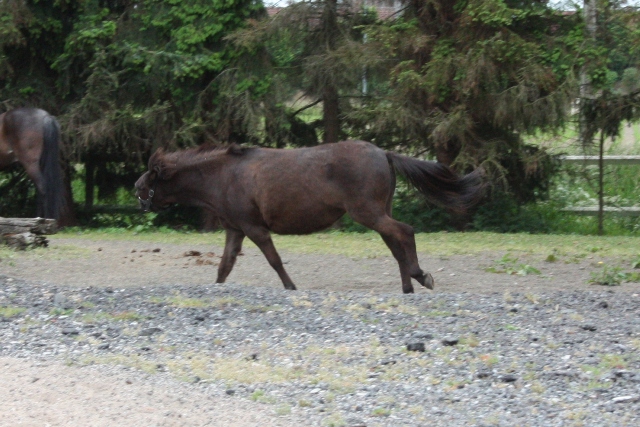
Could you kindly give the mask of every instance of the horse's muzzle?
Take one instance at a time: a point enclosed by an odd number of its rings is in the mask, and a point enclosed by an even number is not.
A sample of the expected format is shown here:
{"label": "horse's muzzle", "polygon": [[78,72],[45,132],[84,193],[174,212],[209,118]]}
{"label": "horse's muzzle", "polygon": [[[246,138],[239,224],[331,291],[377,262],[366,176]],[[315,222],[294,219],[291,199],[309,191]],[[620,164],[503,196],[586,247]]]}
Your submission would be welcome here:
{"label": "horse's muzzle", "polygon": [[151,209],[152,203],[152,199],[154,194],[154,190],[149,190],[148,194],[147,199],[142,199],[139,195],[138,198],[141,209],[145,212],[149,212]]}

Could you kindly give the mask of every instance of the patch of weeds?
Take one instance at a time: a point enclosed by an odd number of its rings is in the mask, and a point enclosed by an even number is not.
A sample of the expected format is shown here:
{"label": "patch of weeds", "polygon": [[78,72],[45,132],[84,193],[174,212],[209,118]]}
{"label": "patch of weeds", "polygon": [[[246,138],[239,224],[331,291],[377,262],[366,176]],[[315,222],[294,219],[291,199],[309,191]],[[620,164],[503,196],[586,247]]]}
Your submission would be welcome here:
{"label": "patch of weeds", "polygon": [[347,426],[347,422],[343,419],[342,415],[338,413],[334,413],[325,418],[321,422],[323,426],[330,427],[343,427]]}
{"label": "patch of weeds", "polygon": [[310,407],[313,405],[309,401],[304,399],[300,399],[297,404],[300,407]]}
{"label": "patch of weeds", "polygon": [[168,305],[178,308],[208,308],[211,303],[209,300],[204,299],[192,298],[184,297],[180,295],[174,295],[166,298],[164,302]]}
{"label": "patch of weeds", "polygon": [[26,309],[22,307],[12,306],[4,306],[0,307],[0,317],[5,318],[9,318],[14,317],[26,311]]}
{"label": "patch of weeds", "polygon": [[536,268],[528,264],[518,263],[518,258],[514,257],[509,254],[505,254],[500,260],[495,261],[493,266],[485,268],[484,271],[494,273],[524,276],[532,274],[538,275],[542,273]]}
{"label": "patch of weeds", "polygon": [[298,307],[310,308],[314,305],[311,301],[304,297],[291,297],[291,299],[293,306]]}
{"label": "patch of weeds", "polygon": [[583,372],[587,373],[588,375],[592,377],[597,378],[601,377],[606,371],[605,367],[599,366],[585,365],[581,365],[580,368]]}
{"label": "patch of weeds", "polygon": [[514,325],[508,324],[503,327],[507,330],[512,331],[516,331],[520,329],[520,328]]}
{"label": "patch of weeds", "polygon": [[567,316],[572,320],[578,322],[582,322],[584,321],[584,317],[582,314],[578,313],[571,313]]}
{"label": "patch of weeds", "polygon": [[629,272],[631,273],[626,273],[626,281],[631,282],[640,282],[640,272]]}
{"label": "patch of weeds", "polygon": [[120,312],[112,314],[111,318],[117,321],[134,321],[143,320],[144,318],[143,316],[135,312],[131,311],[123,311],[125,312]]}
{"label": "patch of weeds", "polygon": [[534,294],[529,293],[525,294],[525,296],[526,299],[533,304],[538,304],[539,302],[539,296],[538,296]]}
{"label": "patch of weeds", "polygon": [[612,383],[611,382],[607,382],[596,380],[591,380],[586,384],[584,385],[580,388],[586,391],[597,390],[605,390],[611,387]]}
{"label": "patch of weeds", "polygon": [[107,313],[101,312],[95,312],[91,313],[87,313],[82,315],[80,319],[81,322],[88,324],[92,324],[99,323],[103,321],[108,321],[112,319],[112,316]]}
{"label": "patch of weeds", "polygon": [[448,391],[454,391],[454,390],[463,388],[470,383],[469,382],[468,380],[460,379],[456,379],[454,380],[449,380],[445,382],[446,385],[445,390]]}
{"label": "patch of weeds", "polygon": [[250,360],[230,358],[219,358],[214,360],[213,367],[213,376],[220,379],[237,382],[245,384],[261,383],[263,382],[280,383],[300,378],[303,373],[293,367],[289,368],[280,366],[274,366],[263,361]]}
{"label": "patch of weeds", "polygon": [[532,383],[530,388],[532,392],[536,393],[537,394],[543,394],[546,390],[546,389],[542,383],[538,381],[536,381]]}
{"label": "patch of weeds", "polygon": [[640,269],[640,254],[638,254],[636,258],[631,262],[631,268],[636,269]]}
{"label": "patch of weeds", "polygon": [[276,415],[281,416],[291,415],[291,406],[284,404],[286,405],[281,405],[276,408],[275,411]]}
{"label": "patch of weeds", "polygon": [[450,311],[440,310],[431,310],[423,314],[428,317],[448,317],[454,314]]}
{"label": "patch of weeds", "polygon": [[378,417],[387,417],[391,414],[391,410],[387,408],[376,408],[372,411],[371,416]]}
{"label": "patch of weeds", "polygon": [[480,359],[483,363],[485,365],[488,367],[491,367],[499,363],[499,357],[495,355],[488,354],[484,354],[479,356]]}
{"label": "patch of weeds", "polygon": [[460,345],[465,345],[469,347],[476,347],[478,346],[480,342],[478,338],[473,334],[469,334],[469,335],[461,337],[460,340]]}
{"label": "patch of weeds", "polygon": [[67,316],[73,313],[75,309],[64,309],[57,307],[53,307],[49,312],[50,315],[55,316]]}
{"label": "patch of weeds", "polygon": [[545,261],[549,263],[553,263],[558,261],[559,259],[559,253],[557,249],[555,248],[553,248],[551,253],[546,256]]}
{"label": "patch of weeds", "polygon": [[212,300],[209,306],[211,308],[223,308],[231,306],[238,306],[242,304],[244,302],[241,300],[239,300],[233,297],[229,296],[230,297],[222,297]]}
{"label": "patch of weeds", "polygon": [[612,354],[604,354],[601,359],[600,366],[611,369],[626,369],[628,366],[628,362],[622,355]]}
{"label": "patch of weeds", "polygon": [[422,406],[418,405],[415,405],[408,407],[407,411],[413,415],[417,416],[422,414],[424,413],[424,409]]}
{"label": "patch of weeds", "polygon": [[251,400],[261,403],[264,403],[271,404],[276,402],[276,399],[272,396],[268,395],[264,390],[255,390],[250,397]]}
{"label": "patch of weeds", "polygon": [[617,286],[621,284],[627,278],[627,274],[624,272],[620,266],[611,267],[605,264],[604,264],[602,269],[598,272],[592,272],[589,279],[588,283],[593,284],[607,286]]}
{"label": "patch of weeds", "polygon": [[368,316],[364,315],[360,316],[359,315],[359,319],[364,323],[367,324],[378,324],[380,321],[380,319],[376,318],[372,318]]}

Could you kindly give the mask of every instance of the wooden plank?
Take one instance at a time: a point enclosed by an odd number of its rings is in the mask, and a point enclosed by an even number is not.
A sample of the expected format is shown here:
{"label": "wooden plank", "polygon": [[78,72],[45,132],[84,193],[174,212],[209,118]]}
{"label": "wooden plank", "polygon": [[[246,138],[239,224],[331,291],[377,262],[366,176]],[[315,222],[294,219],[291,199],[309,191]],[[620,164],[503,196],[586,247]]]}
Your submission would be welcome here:
{"label": "wooden plank", "polygon": [[[613,214],[621,216],[640,216],[640,207],[604,207],[603,211],[607,214]],[[584,216],[594,216],[598,215],[599,209],[597,206],[591,206],[589,207],[573,207],[562,209],[562,211]]]}
{"label": "wooden plank", "polygon": [[37,235],[54,234],[57,232],[57,223],[55,219],[39,218],[6,218],[0,217],[0,234],[9,234],[32,233]]}
{"label": "wooden plank", "polygon": [[[603,160],[606,165],[640,165],[640,156],[630,155],[616,155],[614,156],[603,156]],[[567,163],[589,165],[598,165],[599,160],[599,156],[560,156],[559,158],[563,163]]]}

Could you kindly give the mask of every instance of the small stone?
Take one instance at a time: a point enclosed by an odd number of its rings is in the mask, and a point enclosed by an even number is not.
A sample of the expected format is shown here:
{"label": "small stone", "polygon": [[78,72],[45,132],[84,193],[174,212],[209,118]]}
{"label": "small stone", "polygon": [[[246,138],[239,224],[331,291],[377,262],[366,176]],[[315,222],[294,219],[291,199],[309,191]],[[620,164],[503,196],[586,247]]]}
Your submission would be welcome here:
{"label": "small stone", "polygon": [[616,397],[611,400],[612,403],[632,403],[638,401],[640,401],[640,396],[636,395],[631,395],[627,396],[622,396]]}
{"label": "small stone", "polygon": [[442,340],[442,344],[446,346],[453,346],[458,344],[459,340],[458,338],[448,337],[447,337]]}
{"label": "small stone", "polygon": [[225,392],[226,394],[230,396],[235,394],[235,390],[231,389],[227,389]]}
{"label": "small stone", "polygon": [[598,328],[594,325],[590,324],[585,324],[581,326],[582,329],[588,331],[596,331],[597,329]]}
{"label": "small stone", "polygon": [[425,344],[421,342],[417,342],[413,343],[408,343],[407,346],[407,350],[410,351],[425,352]]}
{"label": "small stone", "polygon": [[506,374],[501,377],[501,381],[507,383],[509,383],[516,382],[518,378],[515,375],[511,374]]}
{"label": "small stone", "polygon": [[109,349],[110,345],[109,343],[103,343],[97,346],[98,351],[99,350],[104,350]]}
{"label": "small stone", "polygon": [[478,372],[477,371],[476,378],[481,379],[489,378],[492,374],[490,371],[486,370],[482,370]]}
{"label": "small stone", "polygon": [[63,328],[60,332],[64,335],[78,335],[80,331],[74,328]]}
{"label": "small stone", "polygon": [[608,308],[609,306],[608,302],[606,301],[602,301],[598,303],[598,307],[601,308]]}
{"label": "small stone", "polygon": [[151,328],[146,328],[142,330],[139,332],[139,336],[150,336],[154,334],[162,331],[162,329],[155,327],[149,327]]}

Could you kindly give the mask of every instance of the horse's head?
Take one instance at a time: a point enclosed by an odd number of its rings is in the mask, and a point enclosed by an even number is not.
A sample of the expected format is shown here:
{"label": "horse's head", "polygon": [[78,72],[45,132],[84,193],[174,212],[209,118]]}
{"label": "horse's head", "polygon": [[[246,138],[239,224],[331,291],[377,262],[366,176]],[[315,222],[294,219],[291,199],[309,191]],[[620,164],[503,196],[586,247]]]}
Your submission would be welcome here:
{"label": "horse's head", "polygon": [[150,157],[148,169],[135,183],[136,195],[140,203],[140,206],[145,212],[162,210],[177,202],[171,192],[169,183],[174,174],[175,169],[168,166],[164,151],[159,149]]}

